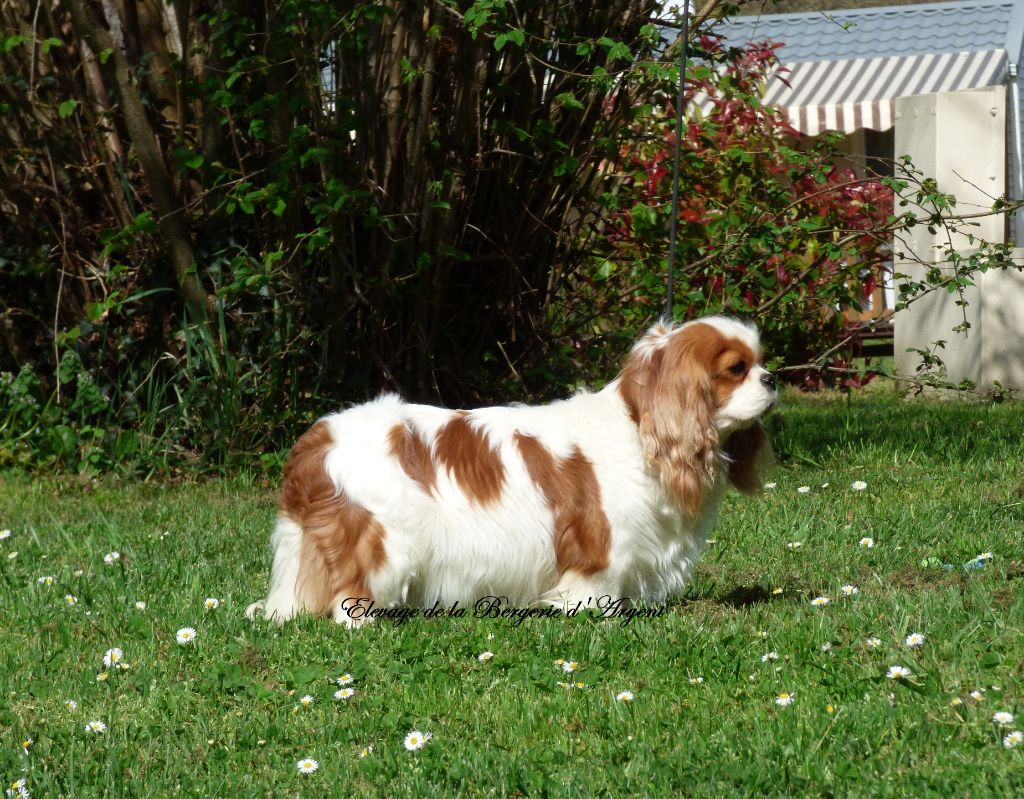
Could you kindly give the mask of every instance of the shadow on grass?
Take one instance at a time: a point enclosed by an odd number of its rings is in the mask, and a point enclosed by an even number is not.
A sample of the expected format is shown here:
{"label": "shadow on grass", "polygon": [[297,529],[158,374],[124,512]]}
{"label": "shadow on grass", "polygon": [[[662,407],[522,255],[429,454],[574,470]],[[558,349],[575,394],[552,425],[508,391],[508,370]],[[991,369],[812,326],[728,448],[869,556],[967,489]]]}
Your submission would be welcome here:
{"label": "shadow on grass", "polygon": [[848,400],[842,395],[791,397],[766,421],[779,462],[819,463],[822,458],[860,450],[912,453],[924,459],[935,459],[950,463],[963,463],[994,458],[1011,458],[1024,456],[1024,438],[1021,434],[1024,403],[1006,403],[923,400],[905,401],[893,394],[879,396],[854,396]]}
{"label": "shadow on grass", "polygon": [[686,593],[676,604],[681,610],[690,605],[710,603],[714,605],[736,609],[743,609],[783,599],[780,595],[773,596],[768,589],[760,585],[746,586],[736,586],[726,593],[718,594],[712,590]]}

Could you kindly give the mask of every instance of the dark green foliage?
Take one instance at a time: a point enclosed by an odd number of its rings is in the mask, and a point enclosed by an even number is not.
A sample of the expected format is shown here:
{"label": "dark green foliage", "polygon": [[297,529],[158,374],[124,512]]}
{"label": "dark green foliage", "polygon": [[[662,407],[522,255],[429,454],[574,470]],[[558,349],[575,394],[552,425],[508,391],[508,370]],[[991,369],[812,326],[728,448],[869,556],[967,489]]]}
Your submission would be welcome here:
{"label": "dark green foliage", "polygon": [[[264,458],[274,464],[298,430],[322,413],[387,390],[452,406],[549,398],[610,377],[638,332],[663,310],[668,189],[663,158],[671,110],[653,101],[675,94],[674,52],[649,0],[618,0],[597,4],[499,0],[361,3],[344,0],[145,0],[124,5],[13,0],[0,11],[0,464],[53,465],[79,472],[121,467],[145,471]],[[859,180],[872,190],[824,208],[821,198],[850,189],[828,172],[829,146],[800,152],[789,130],[757,100],[771,48],[719,53],[704,37],[713,21],[700,18],[691,29],[697,53],[717,67],[694,69],[694,85],[720,92],[732,116],[695,117],[686,131],[682,249],[687,259],[675,308],[678,318],[718,311],[765,317],[774,358],[820,370],[844,332],[835,308],[857,306],[861,266],[874,264],[876,242],[906,223],[947,224],[952,200],[908,172],[887,188],[917,191],[918,216],[891,217],[878,181]],[[939,274],[907,287],[905,302],[939,287],[962,293],[973,271],[999,263],[972,255],[950,280]]]}

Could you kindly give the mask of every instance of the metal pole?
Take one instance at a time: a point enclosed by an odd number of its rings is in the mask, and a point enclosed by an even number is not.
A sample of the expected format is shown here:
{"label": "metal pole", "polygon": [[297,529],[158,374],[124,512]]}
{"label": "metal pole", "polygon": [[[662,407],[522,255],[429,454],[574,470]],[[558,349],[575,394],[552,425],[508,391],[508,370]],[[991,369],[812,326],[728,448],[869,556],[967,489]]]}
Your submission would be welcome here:
{"label": "metal pole", "polygon": [[681,154],[681,142],[683,135],[683,115],[685,100],[685,75],[688,46],[688,30],[689,0],[684,0],[682,32],[679,63],[679,77],[676,104],[676,118],[673,169],[673,173],[667,278],[667,290],[665,316],[671,321],[673,317],[673,280],[676,255],[677,227],[679,211],[679,177]]}

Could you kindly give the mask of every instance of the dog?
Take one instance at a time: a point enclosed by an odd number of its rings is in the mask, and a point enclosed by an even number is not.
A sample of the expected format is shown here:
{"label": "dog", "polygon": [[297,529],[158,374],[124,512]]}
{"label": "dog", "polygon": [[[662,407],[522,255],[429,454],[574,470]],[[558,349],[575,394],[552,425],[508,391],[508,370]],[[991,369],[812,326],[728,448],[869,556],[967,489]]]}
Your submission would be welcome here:
{"label": "dog", "polygon": [[275,530],[272,535],[273,560],[268,598],[250,606],[246,613],[282,622],[301,612],[326,616],[348,626],[358,626],[352,607],[413,608],[472,604],[482,597],[501,597],[514,605],[594,605],[599,597],[646,604],[660,603],[684,587],[713,526],[728,483],[749,494],[761,489],[759,472],[771,453],[760,419],[777,404],[776,378],[761,365],[760,339],[755,326],[728,317],[714,316],[679,324],[657,323],[634,345],[618,377],[602,389],[540,406],[515,405],[466,411],[407,403],[392,393],[321,419],[294,445],[286,465]]}

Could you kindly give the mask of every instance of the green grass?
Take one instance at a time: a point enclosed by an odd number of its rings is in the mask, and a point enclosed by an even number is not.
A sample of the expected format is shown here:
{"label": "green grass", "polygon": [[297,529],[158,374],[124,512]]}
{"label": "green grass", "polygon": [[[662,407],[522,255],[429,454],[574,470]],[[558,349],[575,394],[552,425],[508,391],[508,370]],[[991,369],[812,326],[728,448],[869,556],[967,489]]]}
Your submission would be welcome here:
{"label": "green grass", "polygon": [[[730,494],[691,588],[662,618],[620,623],[593,619],[505,621],[442,619],[382,624],[351,633],[322,620],[300,619],[281,628],[244,620],[242,609],[266,590],[274,487],[254,480],[163,485],[1,477],[0,524],[13,532],[1,545],[0,776],[8,783],[24,775],[34,796],[591,796],[1020,796],[1024,788],[1024,746],[1006,750],[990,716],[1003,709],[1018,717],[1011,729],[1024,729],[1024,481],[1021,406],[904,402],[885,394],[846,401],[830,398],[790,400],[771,423],[780,463],[769,477],[778,487],[753,500]],[[132,668],[98,683],[103,653],[121,647]],[[563,689],[556,658],[578,660],[584,689]],[[338,703],[333,679],[345,671],[355,675],[356,698]],[[413,728],[434,734],[422,751],[405,752],[402,739]],[[914,679],[895,683],[884,674],[892,664],[909,666]],[[190,647],[176,645],[175,631],[189,625],[199,633]],[[320,761],[317,774],[298,775],[295,761],[308,756]],[[967,571],[960,566],[984,551],[995,555],[983,569]],[[106,735],[87,735],[82,726],[96,718],[108,724]],[[911,631],[925,634],[925,646],[911,651],[902,642]],[[782,690],[796,695],[788,708],[773,701]],[[842,599],[843,584],[856,584],[861,593]],[[619,690],[634,691],[634,702],[615,702]],[[206,596],[222,600],[218,610],[203,610]],[[300,695],[315,696],[313,707],[297,709]],[[808,601],[819,594],[833,600],[819,609]],[[116,549],[121,561],[106,566],[103,555]],[[485,649],[496,653],[488,664],[476,659]],[[984,688],[980,704],[968,694]]]}

